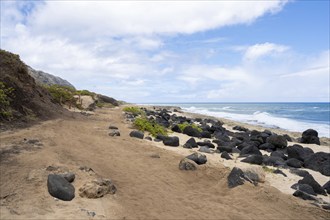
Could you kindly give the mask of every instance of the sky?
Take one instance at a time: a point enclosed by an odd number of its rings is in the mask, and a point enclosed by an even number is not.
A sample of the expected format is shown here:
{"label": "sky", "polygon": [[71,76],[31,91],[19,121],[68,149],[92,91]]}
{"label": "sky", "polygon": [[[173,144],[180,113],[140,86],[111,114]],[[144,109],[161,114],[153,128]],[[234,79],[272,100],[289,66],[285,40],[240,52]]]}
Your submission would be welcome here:
{"label": "sky", "polygon": [[329,74],[329,1],[305,1],[170,1],[7,1],[1,0],[1,48],[20,55],[21,59],[32,68],[53,74],[69,81],[78,89],[86,89],[132,103],[214,102],[329,102]]}

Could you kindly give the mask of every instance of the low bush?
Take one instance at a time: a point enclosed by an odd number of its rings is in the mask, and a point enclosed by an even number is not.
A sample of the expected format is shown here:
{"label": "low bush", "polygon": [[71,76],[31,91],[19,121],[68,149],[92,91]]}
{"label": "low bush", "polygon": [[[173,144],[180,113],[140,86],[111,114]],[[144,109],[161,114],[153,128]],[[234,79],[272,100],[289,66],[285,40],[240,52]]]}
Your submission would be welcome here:
{"label": "low bush", "polygon": [[187,122],[183,122],[185,123],[178,124],[179,127],[182,132],[187,126],[189,126],[193,127],[193,128],[198,130],[200,132],[204,131],[203,130],[195,124],[194,123],[190,124]]}
{"label": "low bush", "polygon": [[144,115],[145,114],[143,110],[142,111],[139,107],[135,107],[133,106],[131,107],[124,107],[123,110],[125,112],[131,113],[136,116],[140,115]]}
{"label": "low bush", "polygon": [[45,87],[49,92],[51,95],[55,100],[57,102],[61,104],[65,104],[69,102],[72,102],[74,98],[73,96],[74,96],[75,89],[72,88],[67,86],[53,85],[49,86],[45,86]]}
{"label": "low bush", "polygon": [[167,136],[168,134],[166,128],[153,121],[149,121],[149,120],[143,117],[141,118],[136,118],[134,122],[134,126],[139,130],[144,131],[148,131],[151,135],[155,137],[159,134],[159,135],[163,135]]}

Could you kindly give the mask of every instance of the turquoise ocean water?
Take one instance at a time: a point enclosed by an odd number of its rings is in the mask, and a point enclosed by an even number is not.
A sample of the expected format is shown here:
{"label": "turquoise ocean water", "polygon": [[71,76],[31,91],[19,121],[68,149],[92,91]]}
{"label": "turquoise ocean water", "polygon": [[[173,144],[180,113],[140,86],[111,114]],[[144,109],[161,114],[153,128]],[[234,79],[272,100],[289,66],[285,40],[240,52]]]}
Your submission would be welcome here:
{"label": "turquoise ocean water", "polygon": [[246,123],[260,125],[271,128],[279,128],[291,131],[296,131],[301,132],[309,128],[312,128],[318,131],[320,137],[330,137],[330,103],[160,103],[148,103],[152,105],[177,106],[182,108],[184,111],[229,119]]}

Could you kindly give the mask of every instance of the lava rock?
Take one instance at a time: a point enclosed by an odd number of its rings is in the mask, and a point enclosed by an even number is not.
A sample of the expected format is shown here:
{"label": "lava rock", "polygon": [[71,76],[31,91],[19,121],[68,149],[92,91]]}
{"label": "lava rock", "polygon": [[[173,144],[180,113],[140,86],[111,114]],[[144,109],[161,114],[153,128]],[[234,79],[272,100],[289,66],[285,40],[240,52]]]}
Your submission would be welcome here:
{"label": "lava rock", "polygon": [[265,143],[258,146],[260,147],[257,147],[261,150],[269,151],[270,152],[276,150],[276,148],[273,144],[269,143]]}
{"label": "lava rock", "polygon": [[303,164],[303,162],[295,158],[291,158],[287,160],[286,163],[288,166],[296,168],[301,168]]}
{"label": "lava rock", "polygon": [[273,156],[282,158],[283,160],[287,160],[287,156],[285,155],[283,151],[275,151],[271,153],[270,156]]}
{"label": "lava rock", "polygon": [[250,130],[246,128],[241,126],[234,126],[232,129],[234,130],[246,132]]}
{"label": "lava rock", "polygon": [[306,149],[300,145],[296,144],[292,146],[290,146],[287,148],[288,158],[295,158],[301,161],[304,161],[305,158],[314,153],[311,149],[307,148]]}
{"label": "lava rock", "polygon": [[297,183],[291,186],[292,190],[293,189],[302,191],[308,194],[316,196],[318,194],[316,194],[311,186],[307,184],[301,184]]}
{"label": "lava rock", "polygon": [[273,156],[269,156],[265,155],[264,157],[263,155],[263,164],[269,166],[275,166],[275,167],[279,166],[283,166],[285,163],[285,161],[280,157]]}
{"label": "lava rock", "polygon": [[178,125],[174,125],[171,130],[175,132],[182,133],[182,132],[179,126]]}
{"label": "lava rock", "polygon": [[231,171],[227,178],[228,186],[229,188],[233,188],[244,184],[244,180],[245,180],[243,171],[240,168],[234,167]]}
{"label": "lava rock", "polygon": [[179,146],[179,138],[175,136],[173,137],[168,137],[163,140],[163,144],[167,146],[171,146],[175,147]]}
{"label": "lava rock", "polygon": [[301,177],[305,177],[306,176],[311,174],[307,171],[298,169],[290,169],[290,172]]}
{"label": "lava rock", "polygon": [[259,155],[249,155],[248,157],[240,161],[243,162],[252,164],[256,164],[259,165],[263,163],[263,156]]}
{"label": "lava rock", "polygon": [[109,129],[118,130],[118,127],[110,125],[109,128]]}
{"label": "lava rock", "polygon": [[313,176],[309,174],[310,175],[307,175],[302,179],[297,182],[300,184],[306,184],[310,185],[313,189],[315,193],[319,194],[326,195],[326,192],[325,191],[317,181],[316,183],[316,181],[313,177]]}
{"label": "lava rock", "polygon": [[275,174],[280,174],[284,176],[284,177],[288,177],[287,176],[284,172],[279,169],[277,169],[272,172]]}
{"label": "lava rock", "polygon": [[146,140],[152,141],[152,138],[149,136],[145,137]]}
{"label": "lava rock", "polygon": [[185,142],[185,146],[186,144],[190,144],[187,146],[191,146],[191,148],[197,148],[198,146],[194,138],[189,138],[191,139],[188,139],[186,143]]}
{"label": "lava rock", "polygon": [[132,137],[142,139],[144,138],[144,133],[140,131],[134,130],[132,131],[131,131],[129,135],[131,136],[129,137]]}
{"label": "lava rock", "polygon": [[248,146],[246,147],[245,147],[241,150],[240,155],[262,155],[262,154],[256,146]]}
{"label": "lava rock", "polygon": [[201,133],[201,137],[204,138],[211,138],[211,133],[208,131],[202,131]]}
{"label": "lava rock", "polygon": [[329,181],[325,183],[322,187],[329,195],[330,193],[330,179]]}
{"label": "lava rock", "polygon": [[196,129],[191,126],[186,126],[183,131],[183,133],[189,136],[200,138],[202,137],[200,132]]}
{"label": "lava rock", "polygon": [[227,160],[232,160],[231,156],[227,153],[229,152],[224,151],[223,153],[222,151],[221,158],[223,158]]}
{"label": "lava rock", "polygon": [[193,161],[187,158],[185,158],[181,160],[179,164],[179,169],[182,170],[196,170],[197,168],[197,164]]}
{"label": "lava rock", "polygon": [[60,174],[60,176],[64,177],[68,182],[72,183],[73,182],[75,178],[75,174],[71,172],[67,172],[67,173]]}
{"label": "lava rock", "polygon": [[49,194],[58,199],[66,201],[71,201],[75,196],[75,190],[74,186],[63,177],[64,176],[53,174],[49,174],[48,176],[47,185]]}
{"label": "lava rock", "polygon": [[267,143],[273,144],[276,148],[280,148],[282,149],[287,147],[287,141],[285,137],[280,135],[272,135],[268,137],[266,141],[267,141]]}
{"label": "lava rock", "polygon": [[220,152],[224,152],[231,153],[233,148],[230,146],[218,146],[217,148]]}
{"label": "lava rock", "polygon": [[305,158],[304,163],[304,167],[307,168],[317,171],[324,175],[329,176],[330,176],[330,153],[321,152],[317,152],[317,153],[309,155],[309,156]]}
{"label": "lava rock", "polygon": [[207,146],[209,148],[215,148],[215,145],[209,142],[197,142],[197,145],[202,146]]}
{"label": "lava rock", "polygon": [[205,164],[207,161],[207,159],[205,155],[204,155],[196,152],[186,157],[187,158],[191,160],[192,160],[199,165]]}
{"label": "lava rock", "polygon": [[305,130],[302,134],[301,143],[313,144],[317,144],[320,145],[320,142],[318,137],[318,133],[317,131],[312,129],[307,129],[309,130]]}
{"label": "lava rock", "polygon": [[293,194],[293,196],[301,198],[304,200],[313,200],[317,201],[317,198],[314,196],[304,192],[300,190],[296,190]]}

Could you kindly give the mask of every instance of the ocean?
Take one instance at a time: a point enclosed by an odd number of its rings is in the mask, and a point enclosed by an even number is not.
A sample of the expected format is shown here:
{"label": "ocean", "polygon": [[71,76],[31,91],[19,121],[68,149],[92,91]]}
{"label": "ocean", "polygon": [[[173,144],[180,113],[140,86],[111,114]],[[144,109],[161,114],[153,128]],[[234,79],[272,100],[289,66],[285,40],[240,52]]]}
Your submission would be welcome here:
{"label": "ocean", "polygon": [[244,122],[249,124],[260,125],[269,128],[278,128],[290,131],[302,132],[307,129],[311,128],[317,130],[319,134],[319,137],[330,137],[330,103],[160,103],[153,103],[152,105],[175,106],[181,107],[185,111],[193,113],[198,113],[206,115],[224,118],[236,121]]}

